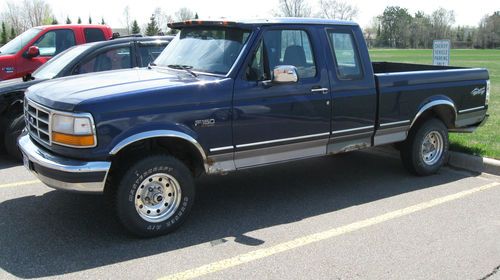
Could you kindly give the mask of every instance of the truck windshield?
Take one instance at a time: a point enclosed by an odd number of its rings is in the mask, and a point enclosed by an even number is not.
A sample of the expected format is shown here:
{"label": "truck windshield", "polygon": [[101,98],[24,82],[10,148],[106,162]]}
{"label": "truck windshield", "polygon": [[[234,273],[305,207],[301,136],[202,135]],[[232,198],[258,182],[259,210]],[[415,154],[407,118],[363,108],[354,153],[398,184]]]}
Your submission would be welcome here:
{"label": "truck windshield", "polygon": [[32,75],[36,79],[52,79],[61,72],[63,68],[67,66],[73,60],[82,53],[91,47],[88,45],[79,45],[66,50],[59,54],[37,69]]}
{"label": "truck windshield", "polygon": [[199,26],[201,27],[189,27],[183,28],[180,32],[155,61],[153,65],[175,69],[182,69],[192,71],[226,75],[228,73],[249,37],[251,31],[236,28]]}
{"label": "truck windshield", "polygon": [[38,34],[41,30],[42,29],[35,28],[31,28],[15,38],[0,48],[0,55],[13,54],[15,54],[20,50]]}

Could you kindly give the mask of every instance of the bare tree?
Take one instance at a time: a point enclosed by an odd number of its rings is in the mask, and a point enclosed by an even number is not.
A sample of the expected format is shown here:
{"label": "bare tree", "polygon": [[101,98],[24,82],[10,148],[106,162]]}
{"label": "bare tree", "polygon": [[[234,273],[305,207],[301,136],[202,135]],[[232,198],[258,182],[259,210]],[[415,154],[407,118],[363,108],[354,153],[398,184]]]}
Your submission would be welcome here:
{"label": "bare tree", "polygon": [[123,20],[122,24],[124,24],[127,30],[127,34],[131,34],[131,26],[130,9],[128,5],[124,8],[123,13]]}
{"label": "bare tree", "polygon": [[311,16],[311,8],[305,0],[279,0],[279,3],[278,10],[275,14],[277,15],[275,16],[292,17],[307,17]]}
{"label": "bare tree", "polygon": [[450,10],[447,10],[443,8],[439,8],[432,13],[431,18],[431,22],[434,34],[433,38],[437,39],[448,38],[451,36],[451,27],[455,22],[455,18],[454,11]]}
{"label": "bare tree", "polygon": [[157,24],[160,29],[160,33],[162,31],[166,31],[168,27],[167,26],[170,16],[159,7],[158,7],[154,9],[153,15],[155,18]]}
{"label": "bare tree", "polygon": [[319,0],[319,4],[321,11],[319,16],[324,18],[344,20],[351,20],[358,16],[359,11],[358,7],[350,4],[346,1],[340,0]]}
{"label": "bare tree", "polygon": [[10,0],[5,3],[7,8],[5,12],[3,12],[2,16],[15,31],[16,34],[19,34],[25,30],[32,27],[51,23],[53,19],[52,10],[49,4],[42,0],[23,0],[20,4],[19,1]]}
{"label": "bare tree", "polygon": [[52,10],[49,4],[42,0],[24,0],[22,6],[30,27],[32,27],[50,23],[52,16]]}
{"label": "bare tree", "polygon": [[181,21],[183,21],[193,19],[195,18],[194,12],[191,10],[185,7],[181,8],[175,13],[175,16],[176,20]]}

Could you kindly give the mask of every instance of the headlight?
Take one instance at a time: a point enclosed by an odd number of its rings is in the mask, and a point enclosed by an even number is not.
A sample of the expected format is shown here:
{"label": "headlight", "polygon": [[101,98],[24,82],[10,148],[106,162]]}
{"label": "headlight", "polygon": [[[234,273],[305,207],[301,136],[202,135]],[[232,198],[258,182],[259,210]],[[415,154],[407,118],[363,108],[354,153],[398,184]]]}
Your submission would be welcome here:
{"label": "headlight", "polygon": [[65,115],[56,113],[52,115],[52,142],[55,143],[66,146],[74,147],[87,148],[96,146],[96,142],[92,117],[91,116],[69,115]]}
{"label": "headlight", "polygon": [[489,102],[490,97],[491,85],[490,80],[487,80],[486,91],[485,105],[487,106]]}

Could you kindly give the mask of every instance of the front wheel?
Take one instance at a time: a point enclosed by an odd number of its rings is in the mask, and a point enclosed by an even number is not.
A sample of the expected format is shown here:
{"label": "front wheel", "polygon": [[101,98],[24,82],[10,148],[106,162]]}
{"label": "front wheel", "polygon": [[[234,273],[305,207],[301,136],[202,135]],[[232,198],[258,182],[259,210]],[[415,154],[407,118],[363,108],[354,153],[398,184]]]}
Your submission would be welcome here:
{"label": "front wheel", "polygon": [[182,162],[170,156],[159,155],[144,158],[126,170],[115,194],[115,205],[119,220],[133,234],[144,237],[150,237],[162,235],[173,231],[185,220],[194,202],[195,190],[193,179],[190,171]]}
{"label": "front wheel", "polygon": [[400,152],[403,164],[407,170],[414,174],[422,176],[433,174],[437,172],[444,163],[448,155],[449,142],[448,137],[448,131],[443,122],[437,119],[431,119],[422,123],[409,132],[408,138],[403,144]]}
{"label": "front wheel", "polygon": [[11,117],[8,121],[8,125],[5,131],[4,138],[4,142],[5,148],[7,152],[10,156],[16,160],[21,161],[22,157],[21,151],[17,145],[17,139],[21,134],[25,126],[24,116],[22,114],[15,117]]}

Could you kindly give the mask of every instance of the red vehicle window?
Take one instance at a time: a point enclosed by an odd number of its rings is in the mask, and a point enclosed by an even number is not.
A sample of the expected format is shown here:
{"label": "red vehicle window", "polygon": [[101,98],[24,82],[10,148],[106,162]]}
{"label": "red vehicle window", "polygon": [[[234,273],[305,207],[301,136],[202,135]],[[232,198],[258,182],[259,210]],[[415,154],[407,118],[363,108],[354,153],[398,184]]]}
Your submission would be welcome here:
{"label": "red vehicle window", "polygon": [[76,44],[75,36],[73,31],[68,29],[61,30],[57,30],[49,31],[39,38],[33,45],[38,47],[40,52],[40,56],[52,56],[56,55],[73,46]]}
{"label": "red vehicle window", "polygon": [[93,28],[87,28],[84,30],[85,38],[87,43],[99,41],[104,41],[105,39],[105,37],[103,32],[101,29]]}

